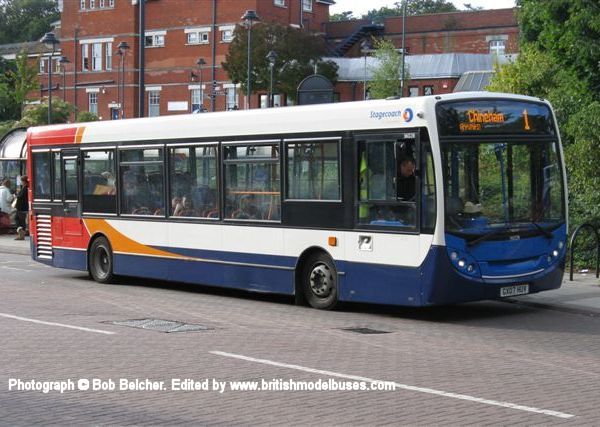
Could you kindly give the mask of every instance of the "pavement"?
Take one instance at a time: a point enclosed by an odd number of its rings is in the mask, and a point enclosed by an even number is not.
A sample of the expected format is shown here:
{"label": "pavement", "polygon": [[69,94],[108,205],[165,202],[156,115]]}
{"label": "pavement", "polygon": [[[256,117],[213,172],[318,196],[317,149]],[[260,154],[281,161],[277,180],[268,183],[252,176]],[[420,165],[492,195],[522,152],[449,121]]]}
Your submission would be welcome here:
{"label": "pavement", "polygon": [[[582,273],[575,273],[573,282],[569,280],[569,272],[566,270],[561,288],[551,291],[504,299],[503,301],[514,304],[535,307],[585,315],[593,317],[600,317],[600,279],[596,278],[594,272]],[[30,255],[30,245],[29,236],[22,241],[14,240],[15,234],[7,234],[5,235],[0,235],[0,253],[16,254],[23,255]]]}

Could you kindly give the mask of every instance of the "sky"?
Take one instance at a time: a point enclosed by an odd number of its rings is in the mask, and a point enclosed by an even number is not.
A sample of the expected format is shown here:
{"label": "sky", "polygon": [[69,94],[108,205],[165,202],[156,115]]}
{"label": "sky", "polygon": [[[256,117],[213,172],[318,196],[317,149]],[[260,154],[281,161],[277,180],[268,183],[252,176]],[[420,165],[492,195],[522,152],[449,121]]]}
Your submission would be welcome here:
{"label": "sky", "polygon": [[[374,9],[378,9],[384,6],[394,6],[395,2],[401,0],[336,0],[336,4],[330,7],[330,14],[341,13],[341,12],[351,10],[355,17],[359,17],[370,10]],[[514,7],[515,3],[515,0],[451,0],[458,9],[463,9],[463,3],[469,3],[475,7],[482,7],[485,9],[494,9]]]}

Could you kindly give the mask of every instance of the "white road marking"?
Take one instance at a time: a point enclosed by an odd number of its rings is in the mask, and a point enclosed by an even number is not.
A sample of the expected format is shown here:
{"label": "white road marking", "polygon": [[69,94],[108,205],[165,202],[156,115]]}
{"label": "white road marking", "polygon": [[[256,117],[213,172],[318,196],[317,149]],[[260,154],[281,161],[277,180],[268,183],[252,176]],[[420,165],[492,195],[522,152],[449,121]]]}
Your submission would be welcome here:
{"label": "white road marking", "polygon": [[116,333],[104,330],[94,329],[76,326],[59,323],[43,321],[34,319],[26,318],[9,314],[4,313],[0,313],[0,317],[4,317],[6,318],[28,322],[45,325],[51,326],[55,326],[67,328],[89,332],[98,333],[108,335],[112,335]]}
{"label": "white road marking", "polygon": [[[537,408],[511,403],[475,397],[467,395],[408,385],[394,382],[395,386],[400,389],[430,394],[473,402],[495,406],[503,407],[566,419],[573,418],[575,415],[565,413],[557,411]],[[360,376],[344,374],[331,371],[310,368],[292,364],[277,362],[265,359],[261,359],[230,353],[219,351],[210,351],[211,354],[243,360],[258,363],[301,371],[357,381],[372,382],[378,382],[385,381]]]}

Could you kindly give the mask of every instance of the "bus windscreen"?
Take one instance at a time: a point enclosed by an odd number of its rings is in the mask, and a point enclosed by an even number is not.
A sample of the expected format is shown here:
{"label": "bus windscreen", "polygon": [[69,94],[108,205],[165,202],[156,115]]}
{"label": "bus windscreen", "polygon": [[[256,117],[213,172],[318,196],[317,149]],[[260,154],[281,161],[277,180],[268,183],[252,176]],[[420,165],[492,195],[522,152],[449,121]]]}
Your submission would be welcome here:
{"label": "bus windscreen", "polygon": [[511,100],[495,100],[480,100],[440,103],[437,107],[437,118],[440,136],[444,137],[490,135],[527,135],[554,136],[555,132],[550,110],[547,105],[528,102],[522,102]]}

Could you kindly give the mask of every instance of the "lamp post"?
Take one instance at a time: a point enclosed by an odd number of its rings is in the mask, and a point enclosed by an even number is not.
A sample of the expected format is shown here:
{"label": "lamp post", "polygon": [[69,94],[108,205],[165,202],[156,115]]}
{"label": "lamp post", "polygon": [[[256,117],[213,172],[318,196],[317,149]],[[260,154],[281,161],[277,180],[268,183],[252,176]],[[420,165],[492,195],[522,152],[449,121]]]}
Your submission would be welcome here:
{"label": "lamp post", "polygon": [[277,59],[278,55],[275,51],[271,50],[266,57],[269,63],[270,73],[270,88],[268,98],[268,103],[267,107],[270,108],[274,106],[274,71],[275,63]]}
{"label": "lamp post", "polygon": [[246,10],[245,14],[240,18],[243,20],[244,24],[248,31],[247,66],[247,88],[246,105],[246,109],[249,109],[251,106],[250,97],[251,99],[251,80],[252,66],[251,49],[252,43],[251,41],[252,27],[254,23],[260,21],[259,17],[254,10]]}
{"label": "lamp post", "polygon": [[401,72],[400,97],[404,97],[405,73],[405,67],[406,45],[406,18],[407,4],[407,0],[404,0],[402,6],[402,59]]}
{"label": "lamp post", "polygon": [[65,56],[61,56],[58,61],[61,65],[62,76],[63,94],[63,101],[67,102],[66,101],[66,64],[70,63],[70,60]]}
{"label": "lamp post", "polygon": [[40,42],[45,44],[47,48],[51,49],[51,54],[49,60],[49,64],[48,71],[49,69],[48,78],[48,124],[52,124],[52,70],[53,66],[52,62],[54,54],[56,49],[56,45],[60,43],[53,32],[48,32],[41,38]]}
{"label": "lamp post", "polygon": [[119,107],[121,112],[120,117],[121,119],[125,118],[125,111],[124,107],[125,101],[125,86],[124,82],[125,78],[124,71],[125,73],[125,57],[126,51],[130,48],[126,41],[121,41],[117,47],[117,53],[120,57],[120,61],[119,96]]}
{"label": "lamp post", "polygon": [[360,47],[362,52],[364,56],[364,65],[363,88],[363,100],[367,100],[367,54],[371,52],[372,52],[372,44],[370,40],[368,39],[364,39],[361,43]]}
{"label": "lamp post", "polygon": [[199,107],[201,112],[205,111],[204,110],[203,103],[204,99],[203,78],[203,68],[206,64],[206,62],[204,58],[200,57],[196,63],[198,65],[199,69],[199,75],[200,97],[200,105]]}

